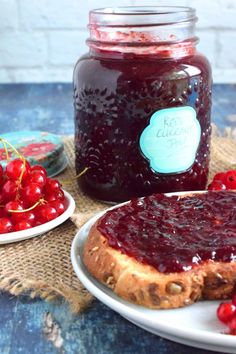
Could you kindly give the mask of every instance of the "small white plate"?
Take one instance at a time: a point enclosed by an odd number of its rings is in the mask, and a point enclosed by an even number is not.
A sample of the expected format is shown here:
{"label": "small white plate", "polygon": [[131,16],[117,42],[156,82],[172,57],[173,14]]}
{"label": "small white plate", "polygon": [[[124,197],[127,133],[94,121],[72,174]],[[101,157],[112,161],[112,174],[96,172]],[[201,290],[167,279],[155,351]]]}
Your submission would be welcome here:
{"label": "small white plate", "polygon": [[59,216],[53,220],[38,226],[25,230],[14,232],[4,234],[0,234],[0,244],[3,244],[16,242],[24,240],[38,236],[51,230],[61,224],[69,218],[73,213],[75,209],[75,202],[71,195],[68,192],[64,191],[64,193],[68,203],[68,206],[64,213]]}
{"label": "small white plate", "polygon": [[79,230],[74,239],[72,244],[71,255],[72,264],[76,274],[85,287],[99,300],[134,324],[152,333],[177,342],[199,348],[225,353],[236,353],[236,337],[224,334],[227,328],[218,321],[216,317],[216,310],[219,302],[215,301],[202,301],[184,308],[168,310],[154,310],[135,305],[126,301],[119,297],[104,285],[96,280],[88,271],[83,263],[82,259],[83,247],[91,227],[105,212],[101,212],[92,218]]}

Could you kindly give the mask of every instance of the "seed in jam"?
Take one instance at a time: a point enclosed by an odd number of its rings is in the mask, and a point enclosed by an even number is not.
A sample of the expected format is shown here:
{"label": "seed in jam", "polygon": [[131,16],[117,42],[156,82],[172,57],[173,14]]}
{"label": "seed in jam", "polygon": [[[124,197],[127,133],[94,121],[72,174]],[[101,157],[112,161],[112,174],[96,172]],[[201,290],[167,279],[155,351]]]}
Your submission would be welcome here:
{"label": "seed in jam", "polygon": [[231,262],[236,260],[236,193],[231,191],[210,191],[205,193],[182,197],[176,196],[166,196],[162,193],[134,200],[122,206],[107,212],[98,223],[98,230],[107,239],[110,246],[135,259],[142,263],[150,265],[162,273],[179,272],[187,271],[201,264],[210,260],[224,262]]}

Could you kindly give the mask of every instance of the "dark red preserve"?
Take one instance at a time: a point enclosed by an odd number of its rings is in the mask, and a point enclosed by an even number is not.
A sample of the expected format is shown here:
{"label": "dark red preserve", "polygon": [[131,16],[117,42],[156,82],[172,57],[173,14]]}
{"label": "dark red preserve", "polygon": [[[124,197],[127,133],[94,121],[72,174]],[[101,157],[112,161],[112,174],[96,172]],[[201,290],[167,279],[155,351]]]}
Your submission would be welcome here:
{"label": "dark red preserve", "polygon": [[151,195],[151,193],[205,189],[208,175],[211,104],[211,70],[207,59],[196,51],[197,38],[195,34],[196,13],[194,9],[182,7],[128,7],[124,8],[94,10],[90,14],[90,38],[88,42],[90,51],[77,62],[74,73],[75,141],[76,163],[77,174],[88,167],[87,171],[79,180],[79,184],[83,191],[96,199],[112,202],[120,202],[135,197]]}
{"label": "dark red preserve", "polygon": [[166,273],[187,271],[204,262],[212,261],[221,262],[236,262],[236,218],[235,214],[236,198],[236,193],[232,191],[212,191],[206,193],[180,198],[176,196],[168,197],[162,194],[153,195],[142,199],[134,199],[129,203],[106,213],[98,225],[98,229],[108,240],[109,245],[134,258],[140,262],[155,267],[159,272]]}

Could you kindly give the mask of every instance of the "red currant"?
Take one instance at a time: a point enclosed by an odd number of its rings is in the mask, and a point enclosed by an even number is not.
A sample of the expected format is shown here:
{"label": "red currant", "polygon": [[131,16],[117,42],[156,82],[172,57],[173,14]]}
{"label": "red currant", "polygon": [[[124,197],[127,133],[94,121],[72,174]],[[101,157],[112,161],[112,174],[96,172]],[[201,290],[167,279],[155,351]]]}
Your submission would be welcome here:
{"label": "red currant", "polygon": [[222,322],[227,324],[228,323],[232,320],[235,315],[235,313],[236,307],[231,303],[221,303],[218,308],[217,311],[217,315],[219,320]]}
{"label": "red currant", "polygon": [[33,165],[35,166],[31,166],[30,171],[31,172],[35,171],[39,172],[45,176],[46,177],[47,177],[47,173],[45,168],[39,165]]}
{"label": "red currant", "polygon": [[52,220],[56,218],[58,215],[58,214],[55,208],[49,205],[50,204],[45,204],[38,208],[37,215],[36,217],[39,222],[40,223],[42,224]]}
{"label": "red currant", "polygon": [[27,177],[24,182],[24,186],[28,185],[30,183],[34,183],[38,185],[39,187],[43,188],[46,182],[46,178],[44,174],[42,172],[35,170],[30,172],[29,173]]}
{"label": "red currant", "polygon": [[2,217],[1,219],[0,217],[0,234],[8,233],[12,231],[13,229],[13,225],[10,219],[6,217]]}
{"label": "red currant", "polygon": [[[1,164],[0,167],[0,233],[8,233],[8,232],[25,230],[37,225],[50,221],[63,214],[67,207],[64,193],[58,180],[49,178],[47,178],[47,173],[44,167],[37,165],[31,167],[28,161],[18,158],[16,158],[7,164],[5,172]],[[41,201],[45,201],[46,199],[47,203],[42,205]],[[30,208],[34,209],[29,211],[24,210]]]}
{"label": "red currant", "polygon": [[11,216],[15,214],[19,216],[22,213],[13,213],[9,211],[11,210],[18,211],[22,211],[23,209],[22,202],[16,201],[12,201],[8,202],[5,206],[4,210],[6,214],[6,215]]}
{"label": "red currant", "polygon": [[62,200],[62,202],[65,198],[65,197],[64,193],[62,189],[59,190],[54,194],[57,200]]}
{"label": "red currant", "polygon": [[42,199],[42,190],[37,184],[33,183],[29,183],[28,185],[21,189],[21,197],[24,203],[25,201],[26,205],[33,206],[41,197]]}
{"label": "red currant", "polygon": [[36,217],[35,218],[35,213],[33,211],[30,211],[22,213],[22,220],[24,220],[28,222],[32,225],[36,224],[35,223]]}
{"label": "red currant", "polygon": [[236,189],[236,170],[231,170],[227,172],[225,178],[225,182],[227,189]]}
{"label": "red currant", "polygon": [[213,182],[208,186],[208,190],[216,191],[219,190],[226,190],[226,187],[224,183],[219,180],[213,180]]}
{"label": "red currant", "polygon": [[233,331],[234,333],[235,335],[236,333],[235,334],[236,329],[236,318],[234,315],[229,322],[228,324],[230,331]]}
{"label": "red currant", "polygon": [[2,185],[3,185],[5,181],[3,177],[4,176],[0,177],[0,191],[2,187]]}
{"label": "red currant", "polygon": [[2,197],[5,202],[16,199],[16,197],[18,189],[18,185],[16,181],[12,180],[9,180],[5,182],[2,188]]}
{"label": "red currant", "polygon": [[[5,213],[5,215],[11,217],[12,222],[15,224],[19,222],[20,221],[24,220],[28,221],[32,224],[34,223],[35,217],[33,212],[23,212],[24,208],[24,205],[22,201],[11,201],[7,203],[4,209]],[[11,212],[8,210],[16,210],[20,212]]]}
{"label": "red currant", "polygon": [[56,196],[57,195],[51,194],[47,195],[45,195],[45,200],[49,203],[53,202],[54,201],[58,200]]}
{"label": "red currant", "polygon": [[214,176],[213,181],[222,181],[220,182],[225,183],[225,179],[226,173],[222,172],[218,173]]}
{"label": "red currant", "polygon": [[232,296],[232,303],[235,307],[236,305],[236,294],[235,292]]}
{"label": "red currant", "polygon": [[0,207],[0,218],[7,216],[5,214],[4,208]]}
{"label": "red currant", "polygon": [[59,216],[60,215],[64,213],[66,208],[65,207],[64,203],[60,200],[55,200],[51,202],[50,205],[51,206],[55,208]]}
{"label": "red currant", "polygon": [[3,173],[3,168],[1,164],[0,166],[0,181],[2,179],[3,175],[4,171]]}
{"label": "red currant", "polygon": [[31,223],[25,220],[21,220],[23,221],[19,221],[16,225],[15,223],[14,230],[15,231],[20,231],[28,229],[32,227],[32,225],[30,224]]}
{"label": "red currant", "polygon": [[26,159],[24,164],[23,160],[18,158],[19,159],[15,159],[8,163],[8,164],[6,167],[6,174],[9,179],[18,180],[21,175],[22,171],[24,171],[23,176],[24,179],[27,176],[30,166]]}
{"label": "red currant", "polygon": [[61,185],[58,180],[54,179],[47,178],[45,186],[45,193],[48,194],[55,194],[59,192],[61,188]]}

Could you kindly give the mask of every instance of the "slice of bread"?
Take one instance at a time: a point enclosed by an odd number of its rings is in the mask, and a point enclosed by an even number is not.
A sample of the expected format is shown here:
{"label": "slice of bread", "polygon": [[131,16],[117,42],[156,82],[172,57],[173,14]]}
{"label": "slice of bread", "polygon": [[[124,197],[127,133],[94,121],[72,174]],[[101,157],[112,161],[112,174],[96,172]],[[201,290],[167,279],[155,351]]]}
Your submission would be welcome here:
{"label": "slice of bread", "polygon": [[211,260],[196,266],[191,270],[175,273],[162,273],[152,266],[138,262],[135,258],[126,255],[114,248],[109,246],[107,238],[100,233],[97,227],[99,220],[91,227],[84,249],[83,256],[84,263],[93,276],[113,290],[118,295],[127,300],[136,304],[155,309],[165,309],[176,308],[192,304],[200,299],[223,299],[227,298],[231,295],[236,283],[236,262],[215,262]]}

